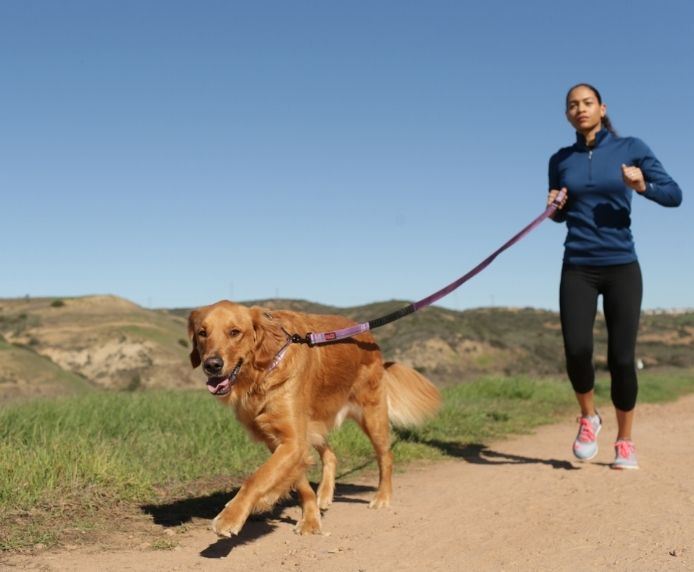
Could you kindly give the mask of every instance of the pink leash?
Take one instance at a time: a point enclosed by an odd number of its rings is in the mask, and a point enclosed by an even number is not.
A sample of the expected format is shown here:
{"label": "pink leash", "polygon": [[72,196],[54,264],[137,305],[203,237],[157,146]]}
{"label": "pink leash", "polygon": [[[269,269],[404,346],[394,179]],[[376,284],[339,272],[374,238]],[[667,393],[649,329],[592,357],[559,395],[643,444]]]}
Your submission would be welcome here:
{"label": "pink leash", "polygon": [[[276,362],[280,361],[289,343],[305,343],[310,346],[332,342],[351,337],[382,326],[430,305],[449,294],[490,265],[497,256],[518,242],[550,216],[559,208],[566,192],[561,191],[552,203],[548,205],[544,212],[471,270],[453,282],[438,291],[423,299],[382,317],[339,330],[320,333],[307,333],[304,337],[294,334],[288,338],[288,342],[277,357]],[[273,367],[278,364],[273,362]]]}

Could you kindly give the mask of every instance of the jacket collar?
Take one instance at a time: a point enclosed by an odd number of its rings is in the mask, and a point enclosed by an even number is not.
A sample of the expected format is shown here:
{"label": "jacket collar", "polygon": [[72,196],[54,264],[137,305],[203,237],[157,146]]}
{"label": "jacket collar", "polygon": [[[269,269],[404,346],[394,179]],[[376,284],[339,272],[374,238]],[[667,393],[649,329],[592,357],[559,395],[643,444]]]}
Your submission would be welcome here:
{"label": "jacket collar", "polygon": [[[611,136],[610,132],[603,126],[596,135],[595,142],[593,148],[597,147],[605,140]],[[586,144],[585,138],[582,133],[576,132],[576,144],[577,148],[584,150],[589,148]]]}

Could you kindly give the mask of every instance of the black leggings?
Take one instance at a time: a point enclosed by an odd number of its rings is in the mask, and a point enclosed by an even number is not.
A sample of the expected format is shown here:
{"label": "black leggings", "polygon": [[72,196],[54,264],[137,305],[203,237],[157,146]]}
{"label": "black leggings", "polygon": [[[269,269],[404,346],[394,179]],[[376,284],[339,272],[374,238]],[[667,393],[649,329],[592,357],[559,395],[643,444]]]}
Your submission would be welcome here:
{"label": "black leggings", "polygon": [[640,315],[642,295],[642,279],[639,262],[610,266],[580,266],[563,264],[560,287],[560,315],[565,351],[567,372],[575,392],[582,394],[591,391],[594,387],[595,375],[593,363],[593,329],[597,306],[598,295],[603,295],[603,308],[608,334],[608,363],[611,375],[611,396],[613,404],[619,410],[630,411],[635,407],[638,388],[635,361],[635,348]]}

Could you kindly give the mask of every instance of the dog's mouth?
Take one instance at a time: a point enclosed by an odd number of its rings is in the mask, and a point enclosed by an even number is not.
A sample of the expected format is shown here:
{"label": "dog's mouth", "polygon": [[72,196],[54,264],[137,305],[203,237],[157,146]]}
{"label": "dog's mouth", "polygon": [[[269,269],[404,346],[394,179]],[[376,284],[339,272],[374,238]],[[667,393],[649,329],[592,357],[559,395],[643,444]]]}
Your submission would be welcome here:
{"label": "dog's mouth", "polygon": [[222,396],[228,394],[231,390],[238,376],[243,360],[239,359],[238,363],[228,376],[216,377],[209,377],[207,383],[207,387],[210,393],[216,396]]}

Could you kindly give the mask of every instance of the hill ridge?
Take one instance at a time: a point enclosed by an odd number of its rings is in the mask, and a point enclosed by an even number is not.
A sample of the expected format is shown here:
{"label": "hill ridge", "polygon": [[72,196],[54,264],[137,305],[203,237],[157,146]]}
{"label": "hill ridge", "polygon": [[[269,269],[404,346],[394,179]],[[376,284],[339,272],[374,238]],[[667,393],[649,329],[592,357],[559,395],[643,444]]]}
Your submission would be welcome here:
{"label": "hill ridge", "polygon": [[[91,387],[124,390],[197,387],[201,382],[200,374],[189,367],[186,319],[190,308],[148,309],[115,295],[101,294],[95,296],[0,299],[0,397],[31,391],[42,393],[50,386],[52,393]],[[433,305],[375,330],[374,334],[386,359],[400,361],[422,372],[440,386],[468,381],[484,375],[564,375],[563,351],[558,314],[554,311],[529,307],[507,308],[497,306],[458,310]],[[694,312],[680,311],[669,313],[659,311],[654,313],[644,312],[636,355],[645,367],[690,367],[694,365]],[[259,299],[240,303],[312,313],[336,313],[358,322],[371,320],[403,307],[411,302],[395,299],[342,308],[297,299]],[[596,323],[596,366],[605,369],[605,330],[602,318],[599,314]]]}

